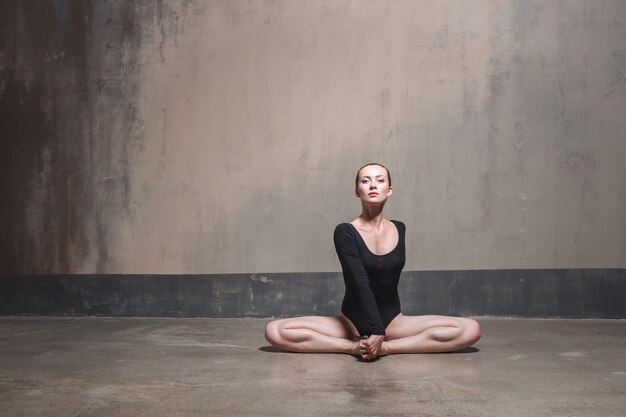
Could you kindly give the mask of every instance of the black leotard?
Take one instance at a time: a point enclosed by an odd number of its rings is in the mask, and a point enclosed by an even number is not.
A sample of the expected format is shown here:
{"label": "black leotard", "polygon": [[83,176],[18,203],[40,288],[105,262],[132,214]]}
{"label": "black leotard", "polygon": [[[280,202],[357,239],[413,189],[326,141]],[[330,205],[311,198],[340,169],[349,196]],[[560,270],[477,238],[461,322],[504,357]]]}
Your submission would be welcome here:
{"label": "black leotard", "polygon": [[401,272],[405,262],[405,226],[401,221],[391,220],[398,230],[399,238],[397,246],[389,253],[382,255],[376,255],[369,250],[361,236],[353,225],[349,223],[342,223],[337,226],[334,233],[334,243],[342,268],[346,290],[341,309],[342,313],[354,324],[361,336],[378,335],[385,335],[385,329],[389,324],[400,312],[400,301],[397,288]]}

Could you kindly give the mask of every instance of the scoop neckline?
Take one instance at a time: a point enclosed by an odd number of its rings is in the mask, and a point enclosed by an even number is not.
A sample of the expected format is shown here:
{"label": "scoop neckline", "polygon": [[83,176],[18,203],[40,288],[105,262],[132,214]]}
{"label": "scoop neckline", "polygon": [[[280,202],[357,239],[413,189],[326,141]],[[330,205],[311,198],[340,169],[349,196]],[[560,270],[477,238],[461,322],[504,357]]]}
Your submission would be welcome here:
{"label": "scoop neckline", "polygon": [[349,224],[352,228],[356,233],[361,241],[368,252],[374,256],[381,257],[389,255],[395,251],[397,250],[400,245],[400,240],[401,240],[399,228],[394,220],[390,220],[390,221],[394,226],[395,227],[398,234],[398,241],[395,247],[390,251],[384,254],[377,254],[371,251],[371,250],[367,245],[365,241],[356,227],[351,223],[349,222],[345,224]]}

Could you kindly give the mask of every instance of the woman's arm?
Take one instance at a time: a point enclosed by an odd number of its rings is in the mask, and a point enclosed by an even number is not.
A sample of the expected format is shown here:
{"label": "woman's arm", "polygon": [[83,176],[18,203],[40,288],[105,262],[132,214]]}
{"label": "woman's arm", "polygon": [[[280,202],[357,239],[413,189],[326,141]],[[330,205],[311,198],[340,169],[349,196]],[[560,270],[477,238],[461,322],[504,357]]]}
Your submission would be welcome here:
{"label": "woman's arm", "polygon": [[345,280],[353,289],[356,293],[358,301],[369,324],[370,330],[368,335],[385,335],[385,330],[382,319],[380,316],[375,298],[370,286],[369,277],[360,258],[356,244],[356,240],[348,225],[344,223],[337,226],[334,233],[334,241],[337,254],[341,264]]}

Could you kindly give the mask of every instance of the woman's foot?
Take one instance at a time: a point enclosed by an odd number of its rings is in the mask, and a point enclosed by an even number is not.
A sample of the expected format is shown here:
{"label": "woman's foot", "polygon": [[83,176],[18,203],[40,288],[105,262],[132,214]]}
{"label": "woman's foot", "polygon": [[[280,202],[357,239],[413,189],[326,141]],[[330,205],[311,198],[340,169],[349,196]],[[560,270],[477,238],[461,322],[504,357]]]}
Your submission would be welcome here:
{"label": "woman's foot", "polygon": [[389,347],[389,343],[385,341],[383,341],[381,345],[381,347],[378,356],[383,356],[387,355],[391,353]]}
{"label": "woman's foot", "polygon": [[352,347],[349,353],[354,356],[356,356],[360,358],[362,356],[360,351],[360,347],[361,341],[359,340],[360,341],[356,341]]}

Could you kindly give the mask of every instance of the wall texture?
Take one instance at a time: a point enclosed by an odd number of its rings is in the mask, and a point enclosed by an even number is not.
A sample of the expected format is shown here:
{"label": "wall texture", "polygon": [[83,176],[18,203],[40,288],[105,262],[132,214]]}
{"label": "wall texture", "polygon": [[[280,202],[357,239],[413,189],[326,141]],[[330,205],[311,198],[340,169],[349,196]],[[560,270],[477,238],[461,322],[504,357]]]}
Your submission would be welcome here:
{"label": "wall texture", "polygon": [[335,224],[353,219],[361,209],[352,192],[354,172],[364,162],[381,161],[391,169],[395,191],[386,211],[407,224],[407,270],[442,270],[562,268],[626,268],[626,1],[310,1],[0,1],[0,274],[206,274],[340,271],[331,240]]}

